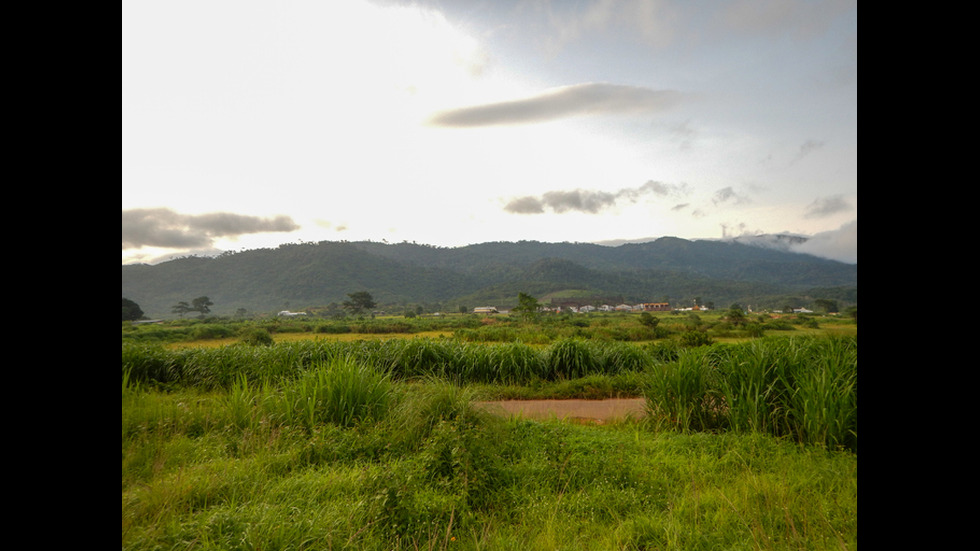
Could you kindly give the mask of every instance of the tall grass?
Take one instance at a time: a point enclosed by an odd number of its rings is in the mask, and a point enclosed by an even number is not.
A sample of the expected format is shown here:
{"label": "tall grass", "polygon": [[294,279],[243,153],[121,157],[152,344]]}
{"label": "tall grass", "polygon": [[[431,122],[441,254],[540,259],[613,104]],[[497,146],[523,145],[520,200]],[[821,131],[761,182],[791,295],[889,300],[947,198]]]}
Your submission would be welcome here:
{"label": "tall grass", "polygon": [[[375,550],[456,549],[839,549],[856,547],[856,456],[808,449],[762,435],[654,433],[640,427],[601,428],[492,418],[473,410],[469,390],[444,381],[426,380],[401,386],[405,392],[384,419],[347,428],[328,422],[311,431],[271,420],[244,430],[236,427],[223,391],[194,394],[142,392],[123,402],[124,431],[122,477],[122,548],[127,549],[360,549]],[[273,389],[239,382],[233,384],[256,416],[267,416],[262,397],[271,398],[288,385]]]}
{"label": "tall grass", "polygon": [[665,364],[653,374],[647,392],[648,406],[653,417],[661,423],[682,431],[725,430],[740,432],[755,432],[791,437],[802,443],[857,450],[857,345],[855,337],[803,338],[761,339],[743,344],[693,348],[682,351],[676,361]]}
{"label": "tall grass", "polygon": [[309,431],[321,423],[331,423],[346,427],[357,423],[377,420],[386,415],[393,398],[393,388],[389,376],[372,367],[345,357],[337,357],[316,365],[297,379],[285,385],[278,403],[280,414],[296,422]]}
{"label": "tall grass", "polygon": [[684,431],[698,431],[713,430],[722,427],[723,407],[719,390],[717,369],[712,365],[714,359],[709,349],[699,347],[682,351],[674,362],[667,363],[652,371],[647,392],[647,403],[651,418],[658,427]]}
{"label": "tall grass", "polygon": [[217,390],[276,381],[300,380],[316,389],[319,383],[309,380],[311,372],[324,374],[319,367],[343,357],[398,382],[434,378],[460,384],[534,385],[540,382],[570,381],[595,376],[615,377],[624,373],[646,374],[650,411],[661,424],[683,431],[728,430],[790,436],[802,442],[855,449],[857,438],[857,344],[855,336],[805,337],[766,337],[742,343],[688,347],[667,343],[645,344],[565,338],[544,346],[517,341],[506,343],[479,343],[454,339],[423,338],[345,341],[298,341],[259,347],[240,345],[172,350],[153,345],[123,344],[122,369],[132,384]]}
{"label": "tall grass", "polygon": [[599,372],[601,364],[597,354],[598,346],[585,340],[574,338],[560,340],[550,347],[547,359],[548,378],[569,379],[582,377]]}

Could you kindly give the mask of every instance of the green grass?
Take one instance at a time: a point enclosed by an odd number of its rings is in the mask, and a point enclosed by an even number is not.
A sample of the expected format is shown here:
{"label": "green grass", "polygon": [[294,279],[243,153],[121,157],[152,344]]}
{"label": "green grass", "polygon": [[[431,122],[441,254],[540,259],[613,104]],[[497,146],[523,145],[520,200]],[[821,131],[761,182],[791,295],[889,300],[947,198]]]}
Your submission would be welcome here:
{"label": "green grass", "polygon": [[[260,346],[173,349],[151,344],[124,344],[122,358],[122,548],[128,550],[177,549],[855,549],[857,541],[856,338],[769,338],[686,348],[675,342],[637,343],[569,337],[547,345],[492,343],[418,337],[345,341],[307,340]],[[643,421],[593,426],[494,417],[473,406],[475,399],[604,397],[646,395],[652,415]]]}
{"label": "green grass", "polygon": [[749,435],[663,432],[641,423],[599,427],[493,418],[471,408],[472,393],[441,381],[400,384],[383,417],[346,426],[328,421],[309,429],[295,419],[272,416],[256,397],[273,389],[234,390],[253,399],[230,398],[231,391],[195,391],[168,393],[123,386],[122,548],[127,549],[832,549],[856,548],[856,455],[803,446],[758,433]]}

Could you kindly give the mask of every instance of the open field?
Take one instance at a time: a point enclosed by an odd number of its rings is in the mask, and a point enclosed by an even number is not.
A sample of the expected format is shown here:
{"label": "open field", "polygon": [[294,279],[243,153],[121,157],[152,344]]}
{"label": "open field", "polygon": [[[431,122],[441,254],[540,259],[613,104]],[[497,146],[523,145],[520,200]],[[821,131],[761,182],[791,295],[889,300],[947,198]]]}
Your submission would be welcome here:
{"label": "open field", "polygon": [[[856,549],[857,541],[856,323],[835,319],[747,336],[740,327],[701,327],[712,336],[708,344],[685,339],[679,327],[644,335],[633,317],[608,317],[606,322],[593,318],[588,325],[452,320],[470,325],[410,326],[410,331],[384,332],[385,324],[402,321],[381,321],[368,332],[275,331],[273,344],[245,345],[243,333],[206,339],[128,338],[123,330],[122,433],[122,548],[130,549]],[[590,420],[488,411],[487,401],[553,399],[631,399],[644,415],[595,423]],[[529,342],[503,338],[530,335]]]}

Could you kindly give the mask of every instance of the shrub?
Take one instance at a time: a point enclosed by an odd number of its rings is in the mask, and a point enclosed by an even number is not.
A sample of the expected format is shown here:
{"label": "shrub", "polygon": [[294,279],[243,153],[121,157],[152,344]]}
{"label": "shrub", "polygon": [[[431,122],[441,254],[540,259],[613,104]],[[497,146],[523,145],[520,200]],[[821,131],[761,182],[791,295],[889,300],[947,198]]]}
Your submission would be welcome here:
{"label": "shrub", "polygon": [[747,335],[757,338],[764,336],[765,326],[758,323],[751,322],[744,325],[744,329]]}
{"label": "shrub", "polygon": [[235,332],[232,328],[225,325],[217,324],[201,324],[193,327],[191,331],[191,337],[196,340],[220,339],[234,336]]}
{"label": "shrub", "polygon": [[784,331],[794,330],[793,325],[788,322],[784,320],[775,320],[766,322],[765,327],[767,330],[771,330]]}
{"label": "shrub", "polygon": [[240,340],[243,344],[254,346],[266,346],[274,344],[274,340],[270,332],[266,329],[257,327],[248,329],[242,332]]}
{"label": "shrub", "polygon": [[681,343],[685,346],[690,347],[694,347],[711,345],[713,342],[712,338],[705,331],[695,330],[690,330],[681,334]]}
{"label": "shrub", "polygon": [[315,331],[316,333],[333,334],[351,333],[351,329],[349,325],[338,323],[324,323],[316,326]]}

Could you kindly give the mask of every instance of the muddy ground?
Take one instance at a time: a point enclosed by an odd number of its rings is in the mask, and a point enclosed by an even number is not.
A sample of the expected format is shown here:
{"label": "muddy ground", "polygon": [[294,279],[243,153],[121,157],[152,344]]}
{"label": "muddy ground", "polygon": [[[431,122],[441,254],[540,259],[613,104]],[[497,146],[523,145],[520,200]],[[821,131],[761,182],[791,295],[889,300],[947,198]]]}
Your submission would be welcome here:
{"label": "muddy ground", "polygon": [[577,399],[569,400],[515,400],[478,402],[478,407],[500,415],[511,415],[534,419],[547,419],[556,418],[584,424],[603,424],[619,420],[638,419],[645,416],[644,406],[645,400],[641,398],[628,398],[624,399],[584,400]]}

